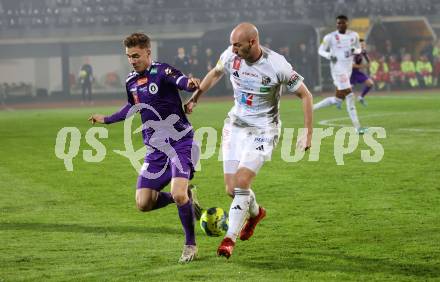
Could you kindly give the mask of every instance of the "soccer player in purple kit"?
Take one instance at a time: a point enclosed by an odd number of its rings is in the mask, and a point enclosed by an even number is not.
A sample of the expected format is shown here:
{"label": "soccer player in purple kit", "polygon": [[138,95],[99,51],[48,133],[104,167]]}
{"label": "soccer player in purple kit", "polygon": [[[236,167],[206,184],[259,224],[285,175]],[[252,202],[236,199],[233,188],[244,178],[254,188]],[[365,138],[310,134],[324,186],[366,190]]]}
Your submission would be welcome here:
{"label": "soccer player in purple kit", "polygon": [[[190,262],[197,256],[197,250],[195,238],[195,223],[193,203],[188,194],[188,181],[193,178],[195,164],[197,160],[194,152],[193,139],[194,131],[183,110],[182,103],[178,90],[193,91],[199,87],[199,79],[186,77],[178,70],[168,64],[152,61],[150,40],[148,36],[142,33],[134,33],[124,39],[124,44],[129,63],[133,66],[134,71],[129,74],[126,80],[126,90],[129,102],[117,112],[109,116],[94,114],[88,119],[93,123],[99,123],[110,124],[124,120],[139,110],[143,125],[142,134],[144,143],[147,147],[147,155],[138,178],[136,193],[136,206],[141,211],[146,212],[162,208],[172,203],[176,203],[180,220],[185,234],[185,244],[179,262],[183,263]],[[171,181],[171,193],[160,191]],[[169,126],[173,130],[163,130]],[[175,150],[170,150],[170,145]],[[163,122],[168,123],[164,127]]]}
{"label": "soccer player in purple kit", "polygon": [[368,105],[367,104],[364,98],[372,88],[374,84],[373,80],[367,75],[361,71],[362,67],[368,69],[370,60],[367,53],[364,39],[360,39],[361,50],[362,48],[361,54],[354,54],[354,60],[352,73],[350,78],[350,82],[353,87],[356,84],[365,84],[360,96],[358,97],[358,101],[364,106]]}

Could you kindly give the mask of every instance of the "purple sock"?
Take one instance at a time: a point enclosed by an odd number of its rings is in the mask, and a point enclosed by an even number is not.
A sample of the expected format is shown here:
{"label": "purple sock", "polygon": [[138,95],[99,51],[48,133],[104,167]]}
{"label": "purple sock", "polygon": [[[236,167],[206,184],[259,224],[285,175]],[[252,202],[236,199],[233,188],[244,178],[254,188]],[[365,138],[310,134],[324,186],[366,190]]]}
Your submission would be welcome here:
{"label": "purple sock", "polygon": [[195,238],[195,220],[193,208],[191,199],[187,203],[181,206],[178,206],[178,211],[179,215],[184,231],[186,239],[185,244],[188,245],[196,245]]}
{"label": "purple sock", "polygon": [[362,91],[361,96],[362,97],[366,96],[371,89],[371,86],[365,86]]}
{"label": "purple sock", "polygon": [[159,209],[168,205],[169,204],[174,203],[174,201],[171,195],[171,193],[167,192],[160,192],[155,205],[152,210]]}

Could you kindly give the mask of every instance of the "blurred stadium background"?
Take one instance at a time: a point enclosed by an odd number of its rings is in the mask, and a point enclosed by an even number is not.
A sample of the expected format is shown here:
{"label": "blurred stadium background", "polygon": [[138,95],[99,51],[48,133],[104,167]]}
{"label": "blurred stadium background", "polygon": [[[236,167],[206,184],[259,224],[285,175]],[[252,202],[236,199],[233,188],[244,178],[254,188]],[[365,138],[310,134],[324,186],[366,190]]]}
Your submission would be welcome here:
{"label": "blurred stadium background", "polygon": [[[93,69],[93,100],[101,101],[124,97],[124,87],[125,77],[130,70],[123,51],[122,41],[125,36],[136,31],[143,31],[152,38],[154,59],[173,64],[187,74],[202,77],[216,62],[221,51],[227,47],[230,28],[243,20],[255,23],[260,29],[262,44],[286,56],[297,71],[303,74],[309,87],[316,92],[333,90],[327,62],[318,56],[317,49],[323,35],[335,29],[335,15],[347,14],[351,21],[350,28],[356,30],[367,42],[370,55],[375,62],[370,74],[377,80],[376,91],[429,88],[439,88],[440,60],[438,35],[440,31],[440,2],[433,0],[383,0],[276,0],[272,1],[252,0],[231,1],[225,0],[61,0],[0,0],[0,97],[2,105],[21,103],[57,101],[81,101],[80,69],[88,63]],[[416,65],[424,54],[431,66],[431,71],[424,70],[417,74],[418,84],[411,85],[401,68],[401,62],[407,53]],[[227,95],[228,81],[223,79],[224,83],[209,93],[209,95]],[[425,83],[425,75],[433,78],[432,83]]]}

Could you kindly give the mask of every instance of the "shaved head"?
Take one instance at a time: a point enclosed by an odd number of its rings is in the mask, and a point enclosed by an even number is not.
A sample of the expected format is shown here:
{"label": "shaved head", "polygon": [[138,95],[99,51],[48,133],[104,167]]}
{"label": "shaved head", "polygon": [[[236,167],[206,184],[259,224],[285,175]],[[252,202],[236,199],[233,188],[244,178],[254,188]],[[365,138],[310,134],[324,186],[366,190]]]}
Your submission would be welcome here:
{"label": "shaved head", "polygon": [[255,25],[245,22],[236,26],[232,31],[230,37],[230,42],[233,48],[233,52],[239,56],[247,61],[252,62],[256,61],[260,57],[261,53],[261,49],[259,45],[259,34],[258,30]]}
{"label": "shaved head", "polygon": [[250,23],[244,22],[245,23],[241,23],[234,28],[231,33],[231,40],[233,39],[232,38],[240,40],[244,40],[248,41],[252,39],[257,40],[259,39],[258,30],[254,25]]}

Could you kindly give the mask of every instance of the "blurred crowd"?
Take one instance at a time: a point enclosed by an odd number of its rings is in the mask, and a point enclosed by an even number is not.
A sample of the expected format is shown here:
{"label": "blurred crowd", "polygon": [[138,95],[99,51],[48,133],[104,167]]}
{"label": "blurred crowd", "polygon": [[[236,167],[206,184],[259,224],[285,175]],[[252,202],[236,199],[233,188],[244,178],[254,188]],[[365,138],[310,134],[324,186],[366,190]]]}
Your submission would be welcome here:
{"label": "blurred crowd", "polygon": [[257,22],[277,20],[299,20],[303,19],[324,20],[322,11],[327,11],[325,14],[332,18],[334,14],[344,13],[354,17],[385,15],[436,15],[438,7],[437,0],[391,0],[387,1],[377,0],[247,0],[236,1],[222,0],[91,0],[0,0],[0,29],[7,29],[49,27],[105,26],[143,25],[147,24],[154,25],[192,23],[235,23],[241,21],[250,21]]}
{"label": "blurred crowd", "polygon": [[439,77],[440,79],[440,39],[437,43],[431,42],[424,47],[415,57],[406,52],[404,48],[399,49],[393,47],[391,41],[387,40],[385,43],[385,48],[382,52],[378,52],[372,45],[368,46],[370,61],[368,69],[370,75],[375,82],[378,90],[389,90],[415,88],[428,88],[440,86]]}
{"label": "blurred crowd", "polygon": [[[139,26],[192,23],[198,24],[209,23],[235,23],[241,21],[263,22],[268,21],[301,20],[327,21],[326,16],[334,22],[334,15],[343,13],[355,17],[374,17],[378,15],[439,15],[440,2],[436,0],[384,0],[243,0],[239,1],[221,0],[37,0],[0,0],[0,31],[14,31],[21,28],[30,29],[37,27],[47,28],[54,27],[67,28],[83,26],[87,27],[100,26]],[[415,54],[393,45],[388,40],[383,48],[377,50],[373,44],[369,44],[368,49],[370,60],[369,65],[365,69],[376,82],[375,87],[379,90],[440,87],[439,77],[440,73],[439,43],[432,42]],[[196,41],[183,46],[175,45],[167,52],[159,53],[159,61],[169,62],[186,74],[202,78],[210,70],[214,67],[220,55],[218,46],[209,45],[205,42]],[[312,88],[321,85],[318,74],[319,68],[316,42],[298,42],[287,45],[275,45],[270,38],[261,38],[261,43],[284,56],[300,74],[304,76],[308,86]],[[95,90],[120,89],[124,83],[124,78],[114,71],[100,75],[90,83]],[[0,85],[0,97],[2,101],[9,96],[24,96],[38,91],[32,89],[32,85],[22,82],[6,83]],[[84,83],[81,83],[81,75],[75,71],[70,74],[70,85],[73,92],[84,92]]]}
{"label": "blurred crowd", "polygon": [[[316,58],[317,54],[316,51],[318,47],[308,45],[307,43],[301,42],[292,46],[286,45],[277,46],[273,44],[270,36],[262,39],[262,45],[271,49],[283,55],[292,65],[306,80],[309,87],[315,87],[318,83],[316,74],[318,66]],[[213,51],[213,49],[209,47],[201,49],[200,45],[195,44],[188,46],[182,46],[178,47],[173,61],[170,61],[173,65],[187,75],[203,78],[215,65],[220,56],[220,52]],[[158,60],[169,61],[169,59],[165,57]]]}

